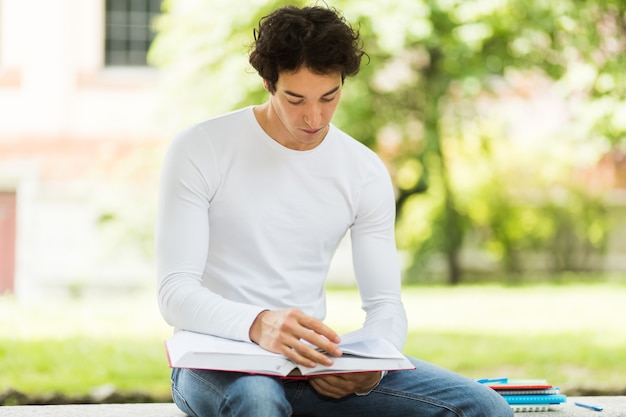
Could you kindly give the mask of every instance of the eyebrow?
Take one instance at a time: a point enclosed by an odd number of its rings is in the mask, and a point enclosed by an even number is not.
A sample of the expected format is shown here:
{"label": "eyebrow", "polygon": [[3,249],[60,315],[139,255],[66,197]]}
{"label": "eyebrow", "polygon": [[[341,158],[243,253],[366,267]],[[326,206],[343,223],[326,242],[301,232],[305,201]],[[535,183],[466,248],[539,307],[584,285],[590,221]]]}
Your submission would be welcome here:
{"label": "eyebrow", "polygon": [[[303,95],[293,92],[289,90],[285,90],[284,93],[291,96],[298,98],[305,98]],[[325,97],[333,94],[339,90],[340,88],[340,86],[338,86],[322,95],[322,97]]]}

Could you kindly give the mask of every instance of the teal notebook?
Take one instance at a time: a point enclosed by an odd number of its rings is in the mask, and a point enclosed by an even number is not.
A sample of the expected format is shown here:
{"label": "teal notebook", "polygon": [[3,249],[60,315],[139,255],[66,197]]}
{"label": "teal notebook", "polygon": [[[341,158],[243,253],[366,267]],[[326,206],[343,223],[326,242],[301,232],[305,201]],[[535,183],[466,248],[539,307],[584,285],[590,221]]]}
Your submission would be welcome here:
{"label": "teal notebook", "polygon": [[567,398],[565,395],[507,395],[502,397],[510,404],[558,404],[566,402]]}

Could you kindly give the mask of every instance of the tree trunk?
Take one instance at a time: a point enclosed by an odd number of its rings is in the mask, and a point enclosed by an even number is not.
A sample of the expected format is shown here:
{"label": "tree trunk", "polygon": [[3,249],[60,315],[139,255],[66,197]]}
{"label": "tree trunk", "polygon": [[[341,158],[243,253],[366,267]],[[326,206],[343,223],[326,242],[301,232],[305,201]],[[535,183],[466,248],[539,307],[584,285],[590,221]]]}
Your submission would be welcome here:
{"label": "tree trunk", "polygon": [[[448,283],[455,286],[462,281],[462,273],[459,258],[464,236],[463,227],[460,214],[456,206],[455,196],[450,181],[445,152],[444,145],[441,139],[439,124],[440,117],[439,100],[446,94],[450,81],[446,75],[440,71],[427,71],[427,79],[425,83],[427,91],[426,91],[424,107],[425,111],[424,118],[427,144],[426,149],[434,155],[437,162],[444,199],[442,216],[444,225],[443,230],[443,250],[445,254],[448,272]],[[435,67],[441,58],[440,51],[431,51],[431,68]]]}

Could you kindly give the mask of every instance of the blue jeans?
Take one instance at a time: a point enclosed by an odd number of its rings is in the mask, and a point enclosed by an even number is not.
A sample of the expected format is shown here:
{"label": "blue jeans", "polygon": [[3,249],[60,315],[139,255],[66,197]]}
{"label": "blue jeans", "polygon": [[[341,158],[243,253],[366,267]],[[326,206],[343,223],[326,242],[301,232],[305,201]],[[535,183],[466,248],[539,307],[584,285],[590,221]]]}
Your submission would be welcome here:
{"label": "blue jeans", "polygon": [[300,416],[347,417],[389,416],[394,417],[514,417],[511,408],[498,393],[470,379],[420,360],[409,358],[417,370],[391,371],[368,396],[351,395],[337,400],[320,395],[305,380],[284,380],[274,377],[227,372],[185,369],[172,369],[172,393],[174,401],[182,411],[193,417],[239,416],[246,417],[286,417],[294,415]]}

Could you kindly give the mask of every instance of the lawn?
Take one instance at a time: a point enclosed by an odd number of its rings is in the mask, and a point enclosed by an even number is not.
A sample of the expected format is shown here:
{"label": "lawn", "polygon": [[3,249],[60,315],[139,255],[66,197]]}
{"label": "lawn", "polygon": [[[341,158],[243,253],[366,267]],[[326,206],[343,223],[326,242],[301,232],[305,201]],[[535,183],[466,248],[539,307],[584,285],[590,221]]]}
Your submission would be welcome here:
{"label": "lawn", "polygon": [[[500,286],[412,287],[404,289],[404,301],[409,319],[409,332],[405,352],[472,377],[501,376],[524,378],[545,378],[558,385],[567,393],[588,393],[595,389],[605,393],[624,393],[626,389],[626,305],[626,285],[613,283],[597,285],[538,285],[509,288]],[[120,391],[148,392],[156,396],[167,397],[169,371],[162,343],[171,331],[161,320],[153,296],[127,297],[56,301],[36,304],[21,304],[8,297],[0,299],[0,392],[12,389],[31,394],[51,393],[86,394],[100,387],[114,387]],[[328,323],[341,333],[358,328],[363,319],[356,291],[332,290],[329,294]]]}

